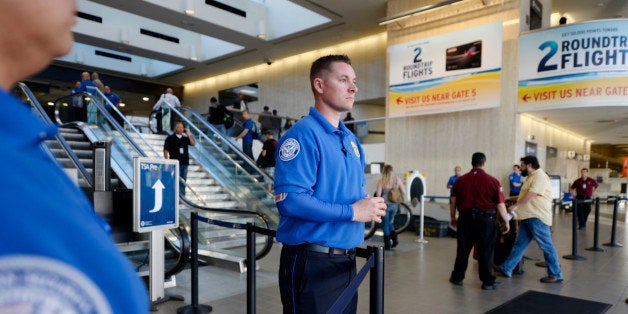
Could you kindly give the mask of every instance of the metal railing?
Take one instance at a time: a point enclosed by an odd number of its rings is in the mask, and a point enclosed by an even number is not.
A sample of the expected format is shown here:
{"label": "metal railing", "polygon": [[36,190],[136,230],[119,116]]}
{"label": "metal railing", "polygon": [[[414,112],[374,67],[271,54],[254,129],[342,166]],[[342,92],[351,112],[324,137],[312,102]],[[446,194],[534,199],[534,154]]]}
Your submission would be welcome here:
{"label": "metal railing", "polygon": [[[90,189],[94,189],[94,180],[91,174],[87,170],[66,141],[60,134],[55,135],[56,140],[79,173],[82,176],[84,181]],[[19,82],[16,86],[16,93],[23,93],[17,97],[24,96],[24,100],[28,102],[35,113],[48,125],[54,125],[54,122],[50,118],[29,88],[23,83]],[[54,157],[48,146],[44,144],[44,148],[54,159]]]}

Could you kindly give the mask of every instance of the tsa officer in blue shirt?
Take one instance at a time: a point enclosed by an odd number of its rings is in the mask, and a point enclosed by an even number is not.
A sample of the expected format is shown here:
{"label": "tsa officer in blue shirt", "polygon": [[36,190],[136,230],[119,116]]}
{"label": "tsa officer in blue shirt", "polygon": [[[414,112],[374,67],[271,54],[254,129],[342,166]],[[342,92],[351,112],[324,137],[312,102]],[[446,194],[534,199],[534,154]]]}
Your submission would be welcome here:
{"label": "tsa officer in blue shirt", "polygon": [[148,297],[146,288],[127,259],[115,245],[83,192],[73,183],[59,166],[42,148],[46,140],[52,139],[57,132],[57,128],[43,123],[30,109],[8,92],[15,83],[43,69],[53,58],[63,56],[70,51],[73,41],[71,29],[76,20],[77,7],[74,0],[5,0],[0,2],[0,101],[0,171],[3,175],[0,185],[0,209],[3,224],[0,234],[0,313],[148,313]]}
{"label": "tsa officer in blue shirt", "polygon": [[522,180],[521,169],[519,165],[513,165],[513,173],[509,175],[509,179],[510,191],[509,196],[518,196],[520,192],[522,184]]}
{"label": "tsa officer in blue shirt", "polygon": [[[364,153],[356,137],[341,121],[341,114],[352,109],[357,90],[356,77],[349,58],[344,55],[329,55],[318,59],[311,65],[310,80],[315,102],[308,115],[295,124],[279,141],[276,156],[275,185],[275,200],[281,216],[277,232],[277,240],[283,244],[279,270],[279,284],[284,313],[325,313],[356,274],[355,247],[363,242],[364,222],[374,221],[380,222],[386,208],[384,199],[380,197],[369,197],[364,187],[366,182],[364,174],[365,162]],[[357,308],[357,292],[344,312],[355,313]]]}

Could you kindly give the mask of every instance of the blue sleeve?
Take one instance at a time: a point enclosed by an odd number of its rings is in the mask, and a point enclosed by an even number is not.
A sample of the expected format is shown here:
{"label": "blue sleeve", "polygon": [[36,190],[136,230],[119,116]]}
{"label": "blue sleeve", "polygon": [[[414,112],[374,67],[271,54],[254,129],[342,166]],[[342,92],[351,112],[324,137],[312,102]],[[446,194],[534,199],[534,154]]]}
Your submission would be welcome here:
{"label": "blue sleeve", "polygon": [[277,206],[282,216],[290,217],[305,220],[320,222],[347,221],[351,221],[353,218],[353,210],[351,205],[345,204],[334,204],[322,201],[307,193],[285,193],[287,194],[284,200],[277,203]]}

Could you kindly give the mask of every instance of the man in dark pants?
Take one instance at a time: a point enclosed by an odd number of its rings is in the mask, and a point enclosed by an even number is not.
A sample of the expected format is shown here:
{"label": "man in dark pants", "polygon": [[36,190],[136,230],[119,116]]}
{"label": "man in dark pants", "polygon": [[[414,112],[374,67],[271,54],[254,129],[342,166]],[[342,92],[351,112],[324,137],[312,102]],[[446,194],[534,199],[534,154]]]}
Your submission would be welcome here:
{"label": "man in dark pants", "polygon": [[[573,196],[578,200],[586,200],[591,199],[593,195],[597,191],[598,187],[597,182],[588,176],[588,168],[581,168],[581,178],[574,181],[570,188]],[[584,229],[586,226],[586,222],[591,211],[591,203],[579,203],[577,208],[578,212],[577,214],[579,229]]]}
{"label": "man in dark pants", "polygon": [[[189,130],[184,127],[182,122],[176,122],[174,129],[175,133],[168,136],[165,140],[163,154],[165,159],[175,159],[179,160],[179,174],[180,178],[179,185],[179,192],[185,195],[185,182],[187,178],[188,167],[189,163],[189,155],[188,146],[195,146],[196,143],[194,138],[191,134]],[[184,131],[186,136],[183,135]]]}
{"label": "man in dark pants", "polygon": [[[283,244],[279,269],[279,284],[284,313],[326,313],[356,274],[355,247],[363,243],[364,222],[371,221],[381,222],[386,207],[383,197],[369,197],[364,187],[366,180],[364,175],[365,159],[364,153],[356,137],[341,121],[341,114],[352,109],[357,88],[355,73],[347,56],[339,55],[329,55],[316,60],[311,67],[310,80],[315,102],[308,115],[295,124],[281,139],[278,145],[275,173],[275,200],[281,216],[277,231],[277,240]],[[354,314],[357,310],[357,292],[343,312]]]}
{"label": "man in dark pants", "polygon": [[[499,285],[493,274],[493,264],[494,248],[497,234],[495,220],[497,211],[504,221],[508,221],[506,209],[504,203],[505,199],[499,181],[486,173],[483,169],[486,163],[486,156],[480,152],[475,152],[472,157],[472,163],[473,169],[468,173],[460,177],[456,180],[452,189],[452,201],[450,205],[451,221],[452,226],[457,226],[457,253],[454,267],[449,280],[456,285],[462,285],[468,264],[468,258],[474,244],[478,244],[478,252],[479,274],[483,290],[496,290]],[[509,232],[509,224],[504,224],[504,233]],[[456,208],[459,212],[458,220],[455,216]]]}

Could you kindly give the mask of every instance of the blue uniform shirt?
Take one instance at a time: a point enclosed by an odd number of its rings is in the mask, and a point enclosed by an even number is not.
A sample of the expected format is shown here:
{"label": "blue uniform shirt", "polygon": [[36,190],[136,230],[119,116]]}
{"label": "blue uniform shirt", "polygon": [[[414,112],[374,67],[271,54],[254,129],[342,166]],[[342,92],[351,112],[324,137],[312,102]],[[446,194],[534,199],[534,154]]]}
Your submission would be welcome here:
{"label": "blue uniform shirt", "polygon": [[353,215],[352,204],[366,196],[365,186],[366,180],[364,173],[365,163],[364,153],[356,137],[341,121],[338,129],[331,125],[315,108],[311,107],[309,116],[305,117],[288,130],[278,143],[276,154],[275,185],[276,202],[281,215],[277,233],[277,241],[293,246],[304,243],[314,243],[324,246],[345,249],[353,248],[363,243],[364,231],[364,223],[352,222]]}
{"label": "blue uniform shirt", "polygon": [[121,100],[121,99],[117,94],[113,93],[108,93],[110,94],[104,94],[105,96],[114,106],[118,104]]}
{"label": "blue uniform shirt", "polygon": [[38,313],[48,308],[37,308],[47,304],[59,305],[53,309],[58,312],[95,313],[148,313],[148,296],[144,285],[127,259],[114,244],[85,196],[74,184],[52,158],[47,155],[41,147],[42,142],[56,135],[57,129],[44,124],[31,113],[30,108],[0,89],[0,172],[4,174],[0,181],[2,222],[3,226],[0,230],[0,277],[16,280],[0,280],[0,312],[4,312],[2,306],[9,304],[11,299],[30,302]]}
{"label": "blue uniform shirt", "polygon": [[458,177],[457,175],[453,175],[455,176],[451,176],[448,181],[447,184],[448,188],[450,186],[452,186],[452,188],[450,190],[450,196],[453,196],[454,190],[453,190],[453,186],[454,184]]}
{"label": "blue uniform shirt", "polygon": [[[521,186],[522,180],[522,176],[513,172],[509,177],[510,187],[510,192],[512,193],[516,193],[516,194],[520,193]],[[518,183],[521,185],[515,188],[514,183]]]}
{"label": "blue uniform shirt", "polygon": [[243,125],[243,129],[247,129],[248,131],[246,135],[242,138],[243,143],[252,143],[253,141],[253,135],[252,137],[253,129],[253,121],[250,119],[249,119],[245,121]]}

